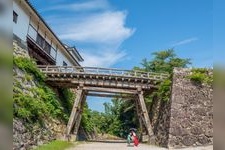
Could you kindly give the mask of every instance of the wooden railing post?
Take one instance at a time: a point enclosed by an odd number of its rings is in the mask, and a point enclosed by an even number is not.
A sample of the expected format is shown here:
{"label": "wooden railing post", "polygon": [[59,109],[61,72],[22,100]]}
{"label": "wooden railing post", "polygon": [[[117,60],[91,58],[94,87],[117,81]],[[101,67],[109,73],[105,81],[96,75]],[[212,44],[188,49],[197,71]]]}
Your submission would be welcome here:
{"label": "wooden railing post", "polygon": [[46,67],[46,72],[48,72],[48,64]]}

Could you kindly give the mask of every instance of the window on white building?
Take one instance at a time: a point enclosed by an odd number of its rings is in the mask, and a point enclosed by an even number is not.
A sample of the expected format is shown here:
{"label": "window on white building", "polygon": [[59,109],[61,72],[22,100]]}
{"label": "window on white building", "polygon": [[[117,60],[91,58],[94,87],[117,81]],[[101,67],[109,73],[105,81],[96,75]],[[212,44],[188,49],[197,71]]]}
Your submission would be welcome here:
{"label": "window on white building", "polygon": [[44,49],[46,53],[47,52],[49,55],[51,51],[51,45],[47,42],[45,41]]}
{"label": "window on white building", "polygon": [[39,46],[44,49],[45,41],[43,37],[39,34],[38,33],[36,41]]}
{"label": "window on white building", "polygon": [[64,60],[63,62],[63,66],[67,66],[67,64]]}
{"label": "window on white building", "polygon": [[18,19],[18,15],[14,10],[13,13],[13,22],[16,23],[17,23]]}

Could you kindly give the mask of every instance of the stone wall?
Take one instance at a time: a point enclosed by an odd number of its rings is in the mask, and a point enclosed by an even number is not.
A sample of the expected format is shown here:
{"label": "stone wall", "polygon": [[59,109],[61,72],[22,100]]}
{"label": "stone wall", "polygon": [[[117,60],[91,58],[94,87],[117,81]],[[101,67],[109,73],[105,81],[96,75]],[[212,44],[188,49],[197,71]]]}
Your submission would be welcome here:
{"label": "stone wall", "polygon": [[46,119],[44,123],[41,125],[37,123],[36,124],[27,122],[21,119],[17,118],[13,118],[13,150],[22,150],[31,149],[39,145],[41,145],[49,142],[56,139],[61,139],[62,137],[63,132],[65,129],[65,125],[61,124],[63,123],[59,121],[54,119]]}
{"label": "stone wall", "polygon": [[167,147],[168,143],[169,133],[169,128],[170,122],[169,124],[170,118],[170,101],[162,101],[155,97],[151,106],[150,110],[150,114],[149,114],[153,129],[154,134],[156,138],[156,145],[163,146],[163,147]]}
{"label": "stone wall", "polygon": [[[21,119],[14,116],[13,121],[13,149],[16,150],[30,149],[33,147],[46,143],[55,139],[61,138],[66,126],[64,122],[49,117],[44,119],[45,120],[42,124],[34,123],[29,122]],[[24,94],[24,95],[28,95],[33,96],[34,92],[30,92],[33,91],[31,90],[37,87],[37,81],[29,79],[28,76],[32,76],[33,75],[29,74],[13,65],[13,91],[15,95],[15,93],[18,88],[22,90]],[[22,47],[18,46],[17,42],[13,42],[14,49],[13,54],[14,57],[17,56],[30,58],[26,50],[21,48]],[[17,107],[15,103],[14,102],[14,107]]]}
{"label": "stone wall", "polygon": [[55,139],[56,138],[54,133],[46,127],[45,128],[41,127],[37,124],[37,125],[32,124],[32,125],[20,119],[16,118],[14,118],[13,121],[13,149],[16,150],[20,150],[31,149],[31,147],[34,147]]}
{"label": "stone wall", "polygon": [[212,87],[206,84],[202,84],[202,85],[191,82],[190,80],[185,77],[191,73],[190,69],[182,69],[176,68],[174,70],[172,90],[171,103],[171,113],[169,134],[168,147],[183,147],[192,146],[209,145],[213,143],[213,102],[212,98],[213,96],[213,92]]}
{"label": "stone wall", "polygon": [[150,119],[152,123],[153,130],[156,137],[156,144],[164,147],[175,148],[188,147],[204,145],[211,145],[213,141],[213,108],[212,93],[213,91],[211,86],[204,84],[195,84],[186,77],[191,73],[191,69],[187,69],[175,68],[174,71],[173,77],[172,92],[170,101],[168,102],[161,101],[157,99],[154,99],[150,111]]}

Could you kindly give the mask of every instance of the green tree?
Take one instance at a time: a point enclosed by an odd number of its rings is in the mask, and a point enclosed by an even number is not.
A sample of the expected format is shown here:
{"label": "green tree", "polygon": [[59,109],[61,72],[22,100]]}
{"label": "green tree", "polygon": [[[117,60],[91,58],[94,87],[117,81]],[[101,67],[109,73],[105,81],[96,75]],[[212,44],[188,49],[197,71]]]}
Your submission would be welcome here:
{"label": "green tree", "polygon": [[151,60],[149,62],[146,58],[142,60],[142,64],[141,62],[143,68],[140,69],[147,71],[160,72],[165,72],[172,73],[173,69],[173,68],[178,67],[183,67],[181,68],[187,67],[190,63],[191,65],[190,59],[183,59],[176,56],[174,49],[167,49],[169,50],[165,50],[157,52],[152,53],[152,55],[155,57]]}

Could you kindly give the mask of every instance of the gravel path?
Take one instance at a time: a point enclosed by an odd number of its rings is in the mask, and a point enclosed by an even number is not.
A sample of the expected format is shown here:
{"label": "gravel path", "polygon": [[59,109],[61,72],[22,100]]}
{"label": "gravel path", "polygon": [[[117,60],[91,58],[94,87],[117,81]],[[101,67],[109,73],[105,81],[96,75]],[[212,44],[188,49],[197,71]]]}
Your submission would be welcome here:
{"label": "gravel path", "polygon": [[[141,143],[138,147],[131,146],[129,147],[125,144],[127,143],[109,143],[93,142],[86,142],[88,143],[83,143],[79,144],[72,148],[68,149],[69,150],[168,150],[165,148],[158,147],[156,146],[152,146],[144,144]],[[213,150],[213,148],[212,146],[208,146],[206,147],[190,148],[185,148],[180,150]],[[177,148],[176,150],[178,150]]]}

